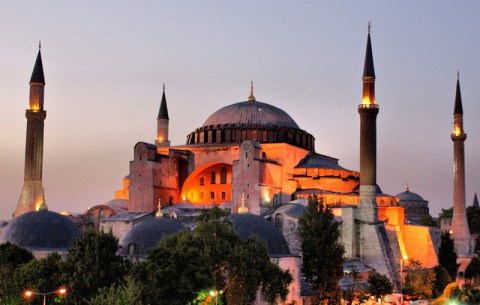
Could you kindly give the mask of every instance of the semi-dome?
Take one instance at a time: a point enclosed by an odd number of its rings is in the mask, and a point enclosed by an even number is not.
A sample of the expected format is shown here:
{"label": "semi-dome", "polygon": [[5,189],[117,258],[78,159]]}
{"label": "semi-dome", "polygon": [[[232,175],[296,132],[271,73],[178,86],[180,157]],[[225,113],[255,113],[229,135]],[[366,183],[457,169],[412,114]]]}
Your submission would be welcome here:
{"label": "semi-dome", "polygon": [[233,227],[242,240],[244,240],[253,235],[266,242],[269,256],[281,256],[290,255],[288,245],[281,231],[277,228],[269,221],[260,216],[251,214],[232,214],[228,217],[232,221]]}
{"label": "semi-dome", "polygon": [[274,106],[261,102],[256,101],[254,102],[246,101],[233,104],[222,108],[214,113],[207,119],[203,125],[205,127],[209,126],[228,125],[247,127],[273,127],[299,129],[299,128],[295,121],[284,111]]}
{"label": "semi-dome", "polygon": [[0,243],[4,243],[9,242],[32,252],[37,251],[66,251],[72,247],[72,241],[80,236],[80,231],[74,223],[66,217],[54,212],[46,210],[39,211],[33,211],[23,214],[12,221],[2,232],[0,236]]}
{"label": "semi-dome", "polygon": [[312,151],[314,150],[314,137],[306,131],[300,129],[296,122],[283,110],[269,104],[257,101],[254,98],[247,101],[239,102],[222,108],[210,115],[203,125],[187,136],[187,145],[200,144],[239,144],[245,140],[249,140],[261,143],[286,143]]}
{"label": "semi-dome", "polygon": [[135,225],[123,235],[119,242],[120,247],[118,254],[126,256],[127,255],[137,255],[141,256],[145,255],[147,250],[157,245],[160,239],[164,237],[175,233],[185,228],[181,223],[171,219],[162,217],[153,217]]}

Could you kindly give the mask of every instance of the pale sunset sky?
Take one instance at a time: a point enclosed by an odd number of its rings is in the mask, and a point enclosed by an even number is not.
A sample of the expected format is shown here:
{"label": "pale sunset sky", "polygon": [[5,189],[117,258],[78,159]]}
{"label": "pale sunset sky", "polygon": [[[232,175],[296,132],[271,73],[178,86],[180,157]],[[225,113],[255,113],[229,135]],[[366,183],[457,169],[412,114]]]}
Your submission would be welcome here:
{"label": "pale sunset sky", "polygon": [[316,140],[316,151],[339,159],[341,167],[359,171],[359,118],[356,107],[361,102],[363,69],[368,21],[372,22],[371,34],[376,74],[376,102],[381,106],[377,121],[377,180],[384,193],[394,195],[404,191],[407,181],[411,190],[429,201],[432,216],[452,205],[453,173],[453,146],[450,136],[453,129],[453,111],[457,70],[460,74],[464,113],[466,165],[466,204],[471,205],[475,193],[480,191],[480,1],[249,1],[88,1],[1,1],[0,6],[0,106],[2,110],[0,148],[0,219],[10,219],[16,207],[23,181],[26,124],[25,111],[28,105],[29,81],[41,39],[45,81],[45,108],[46,112],[43,179],[48,207],[54,211],[82,212],[88,207],[103,203],[113,198],[113,192],[121,188],[122,178],[128,174],[134,146],[138,141],[155,142],[156,122],[164,82],[170,118],[170,139],[173,145],[184,144],[188,133],[201,126],[210,114],[223,107],[246,99],[249,94],[250,79],[254,81],[256,99],[287,111],[301,128],[313,134]]}

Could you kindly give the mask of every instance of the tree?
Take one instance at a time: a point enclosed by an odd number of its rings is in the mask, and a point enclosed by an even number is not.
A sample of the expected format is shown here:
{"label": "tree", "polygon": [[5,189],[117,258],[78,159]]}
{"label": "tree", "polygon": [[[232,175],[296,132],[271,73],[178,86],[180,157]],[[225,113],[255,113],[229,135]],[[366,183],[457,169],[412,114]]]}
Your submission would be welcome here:
{"label": "tree", "polygon": [[446,269],[441,266],[442,265],[437,265],[433,270],[435,276],[432,288],[432,297],[437,297],[441,295],[448,284],[452,282],[452,280]]}
{"label": "tree", "polygon": [[480,207],[470,206],[466,208],[466,212],[469,228],[470,233],[472,234],[476,234],[480,233]]}
{"label": "tree", "polygon": [[88,305],[142,305],[140,297],[140,288],[138,284],[131,278],[127,277],[126,282],[120,285],[114,284],[107,288],[101,288],[98,294],[88,301]]}
{"label": "tree", "polygon": [[23,265],[34,259],[32,254],[28,251],[8,242],[4,244],[0,244],[0,304],[18,304],[21,299],[21,295],[23,287],[17,285],[13,279],[13,276],[18,269]]}
{"label": "tree", "polygon": [[301,247],[303,255],[303,262],[301,270],[310,288],[316,292],[316,303],[327,301],[334,303],[338,303],[340,294],[339,282],[343,275],[343,258],[344,250],[343,246],[340,242],[340,234],[338,224],[335,220],[332,212],[323,202],[321,197],[319,201],[316,196],[310,196],[308,202],[308,204],[303,214],[299,219],[298,233],[301,240]]}
{"label": "tree", "polygon": [[434,276],[433,270],[429,269],[421,268],[416,269],[407,269],[406,272],[405,285],[403,289],[403,293],[413,296],[419,297],[423,299],[431,298],[432,294],[433,283],[435,279],[435,274]]}
{"label": "tree", "polygon": [[371,295],[378,297],[379,297],[383,300],[384,296],[385,296],[392,293],[393,291],[393,285],[385,275],[380,274],[376,272],[375,272],[371,274],[370,274],[367,281],[369,285],[369,290]]}
{"label": "tree", "polygon": [[473,257],[466,269],[465,272],[465,278],[471,280],[480,275],[480,258],[476,256],[474,257]]}
{"label": "tree", "polygon": [[[21,287],[21,290],[31,290],[45,292],[55,291],[66,285],[62,278],[62,274],[64,263],[61,258],[57,253],[51,253],[45,258],[37,260],[35,259],[21,266],[14,274],[14,281],[18,287]],[[30,302],[30,304],[42,304],[42,297],[33,297]],[[55,296],[50,296],[51,298],[55,298]]]}
{"label": "tree", "polygon": [[423,215],[420,220],[420,224],[425,226],[436,227],[437,225],[437,224],[434,219],[433,219],[431,215]]}
{"label": "tree", "polygon": [[81,305],[86,305],[87,301],[98,293],[98,289],[105,287],[109,287],[113,284],[122,281],[127,272],[127,265],[122,258],[116,255],[118,248],[118,240],[110,233],[98,232],[94,230],[87,230],[79,239],[74,240],[72,248],[69,250],[65,264],[65,280],[69,288],[69,292],[67,298],[68,304]]}
{"label": "tree", "polygon": [[477,235],[475,239],[475,244],[474,253],[478,256],[480,256],[480,234],[477,234]]}
{"label": "tree", "polygon": [[454,246],[454,243],[450,236],[450,232],[444,232],[441,236],[441,242],[438,255],[439,263],[442,267],[446,269],[453,281],[456,277],[459,265],[457,263],[457,257]]}

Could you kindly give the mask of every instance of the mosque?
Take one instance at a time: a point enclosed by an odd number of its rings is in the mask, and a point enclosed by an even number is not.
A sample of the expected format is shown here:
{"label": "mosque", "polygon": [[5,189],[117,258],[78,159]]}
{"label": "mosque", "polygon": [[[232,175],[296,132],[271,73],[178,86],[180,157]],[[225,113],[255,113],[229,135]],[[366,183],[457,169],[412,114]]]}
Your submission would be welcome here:
{"label": "mosque", "polygon": [[[266,241],[270,257],[283,268],[290,270],[294,279],[287,301],[301,304],[308,299],[308,290],[302,282],[300,273],[301,259],[300,242],[296,233],[298,220],[306,206],[308,195],[315,195],[332,209],[340,226],[342,243],[345,247],[346,266],[354,265],[365,274],[376,271],[386,275],[398,288],[401,284],[401,269],[411,258],[420,261],[425,268],[438,265],[437,252],[441,233],[439,229],[418,225],[419,218],[428,214],[428,202],[408,189],[396,196],[383,193],[376,180],[376,119],[380,107],[375,101],[375,74],[371,41],[369,29],[363,75],[363,97],[357,108],[360,116],[360,172],[341,167],[338,159],[315,152],[315,137],[300,127],[288,113],[270,104],[256,100],[252,83],[247,100],[228,105],[211,114],[201,126],[190,133],[184,145],[171,145],[169,138],[169,116],[164,85],[157,120],[157,132],[154,143],[139,142],[135,145],[128,175],[123,180],[122,189],[118,190],[111,201],[91,207],[84,214],[63,216],[47,210],[42,184],[43,128],[46,112],[43,108],[43,92],[45,84],[40,50],[30,82],[30,102],[27,111],[27,135],[24,185],[13,221],[1,230],[0,243],[10,241],[31,250],[40,258],[49,250],[65,253],[74,238],[89,227],[110,231],[120,239],[119,255],[142,259],[147,249],[155,245],[160,238],[191,226],[200,211],[215,204],[231,213],[230,220],[241,237],[245,238],[253,234]],[[456,146],[455,167],[463,172],[455,173],[456,213],[464,213],[464,177],[463,144],[464,139],[459,83],[457,83],[457,97],[455,103],[455,129],[452,138]],[[32,244],[44,232],[36,225],[28,241],[23,241],[27,231],[18,229],[35,218],[46,219],[43,225],[52,230],[63,231],[65,240],[58,239],[54,246]],[[454,225],[462,255],[467,258],[471,252],[471,241],[465,216],[454,216]],[[259,294],[256,304],[264,304]],[[349,285],[347,277],[341,284]],[[51,232],[46,236],[57,236]],[[52,229],[52,222],[58,227]]]}

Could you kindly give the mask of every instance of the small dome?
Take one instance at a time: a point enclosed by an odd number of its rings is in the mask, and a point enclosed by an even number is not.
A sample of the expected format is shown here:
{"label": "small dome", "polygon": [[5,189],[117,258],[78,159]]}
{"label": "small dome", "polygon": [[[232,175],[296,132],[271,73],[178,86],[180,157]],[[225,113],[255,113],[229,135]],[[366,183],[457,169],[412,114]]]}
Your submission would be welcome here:
{"label": "small dome", "polygon": [[26,213],[14,219],[2,232],[0,236],[0,243],[10,242],[30,251],[66,251],[72,247],[73,239],[80,237],[80,231],[74,223],[66,217],[54,212],[46,210],[39,210]]}
{"label": "small dome", "polygon": [[160,217],[152,217],[135,225],[124,234],[119,243],[120,247],[118,254],[126,256],[127,255],[145,255],[147,250],[157,245],[160,239],[166,236],[176,233],[184,228],[182,224],[172,219]]}
{"label": "small dome", "polygon": [[205,122],[203,126],[229,125],[247,127],[269,127],[286,128],[299,129],[298,125],[295,122],[285,111],[273,106],[262,102],[254,101],[253,102],[247,101],[237,103],[221,108],[210,116]]}
{"label": "small dome", "polygon": [[268,247],[268,252],[269,256],[280,256],[291,255],[286,241],[280,230],[274,226],[271,222],[259,216],[251,214],[231,214],[229,217],[233,224],[234,229],[243,241],[244,240],[253,235],[266,242]]}
{"label": "small dome", "polygon": [[407,191],[400,193],[396,195],[400,200],[401,201],[425,201],[422,197],[415,193],[411,192],[407,190]]}

